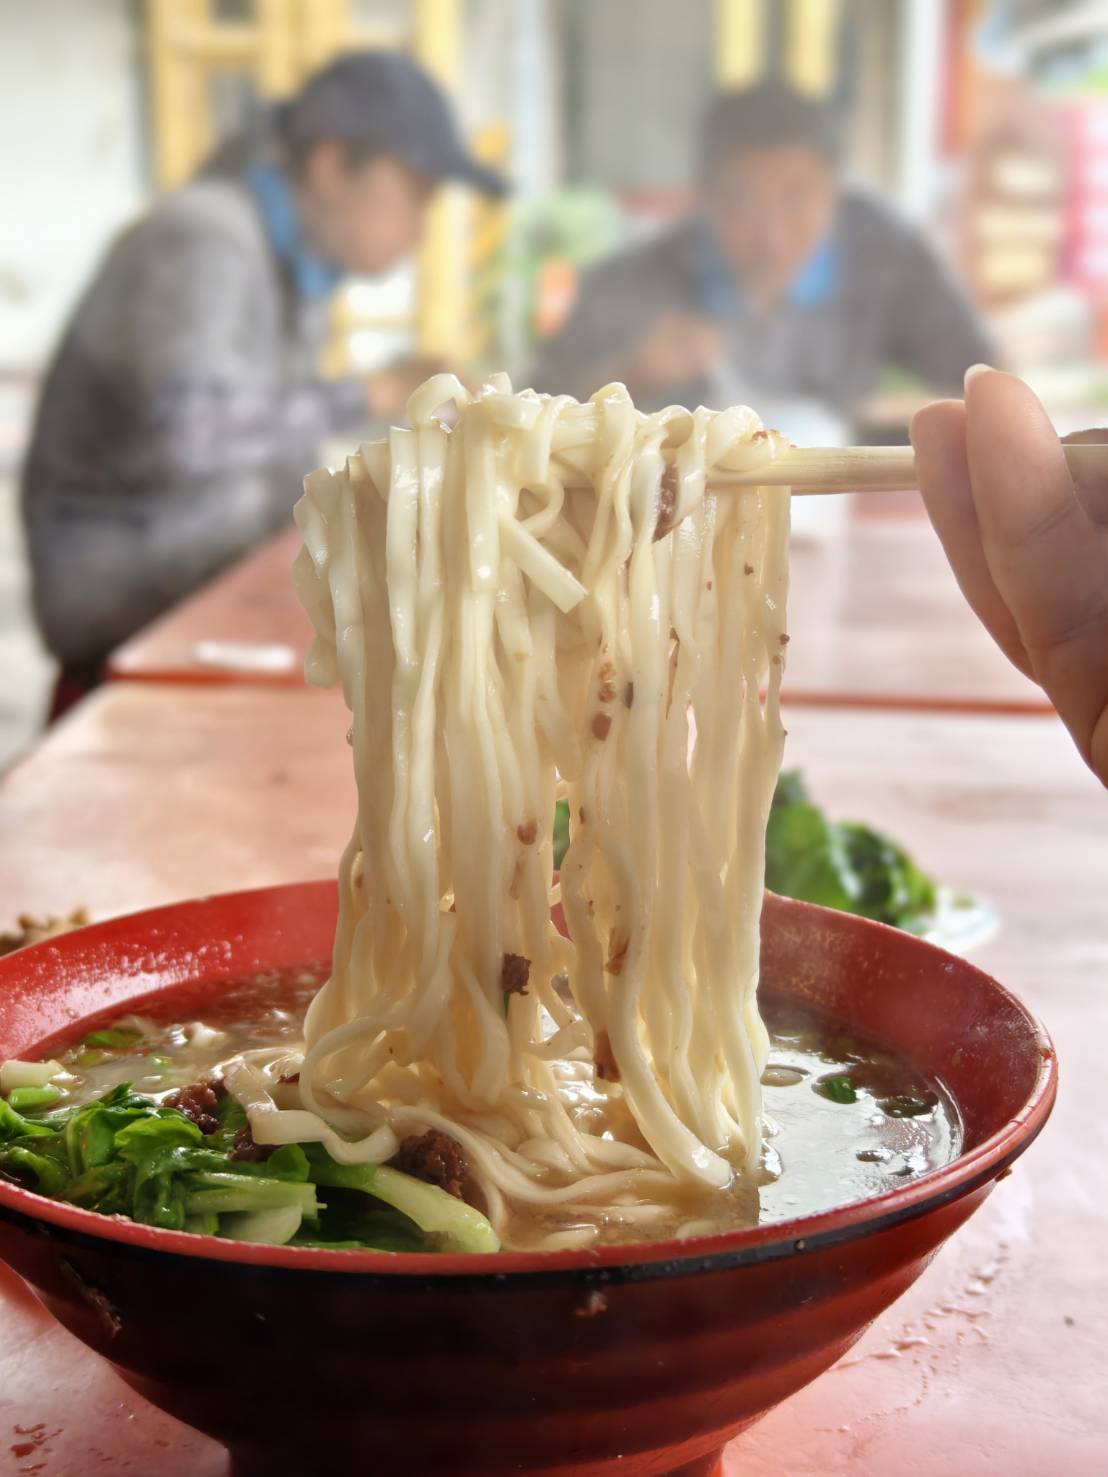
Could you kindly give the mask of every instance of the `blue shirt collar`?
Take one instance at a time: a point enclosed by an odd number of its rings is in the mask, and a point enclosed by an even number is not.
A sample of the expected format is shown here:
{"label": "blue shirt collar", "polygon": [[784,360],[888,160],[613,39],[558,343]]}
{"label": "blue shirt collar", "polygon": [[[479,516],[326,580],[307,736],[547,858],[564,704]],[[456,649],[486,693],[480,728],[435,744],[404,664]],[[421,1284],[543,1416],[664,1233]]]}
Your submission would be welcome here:
{"label": "blue shirt collar", "polygon": [[309,300],[325,299],[333,293],[344,275],[341,269],[318,255],[311,247],[304,236],[292,191],[284,173],[274,165],[262,164],[251,167],[246,173],[246,181],[258,203],[269,240],[276,254],[289,270],[299,297]]}
{"label": "blue shirt collar", "polygon": [[838,290],[840,273],[838,244],[833,235],[829,235],[820,243],[794,278],[787,294],[789,302],[797,307],[808,308],[819,306],[830,300]]}
{"label": "blue shirt collar", "polygon": [[[698,307],[710,317],[725,320],[740,317],[745,305],[741,286],[735,279],[708,225],[702,225],[698,233],[695,267]],[[823,305],[833,297],[839,288],[841,275],[840,250],[833,231],[818,246],[793,279],[784,299],[792,306],[807,309]]]}

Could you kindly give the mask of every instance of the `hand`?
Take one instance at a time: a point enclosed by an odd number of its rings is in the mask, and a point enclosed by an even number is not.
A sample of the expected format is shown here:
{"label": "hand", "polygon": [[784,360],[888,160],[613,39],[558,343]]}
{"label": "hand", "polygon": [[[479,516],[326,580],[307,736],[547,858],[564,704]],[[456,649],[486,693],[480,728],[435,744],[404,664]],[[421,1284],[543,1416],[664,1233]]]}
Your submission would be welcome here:
{"label": "hand", "polygon": [[[1093,771],[1108,786],[1108,484],[1074,486],[1059,441],[1039,400],[1018,378],[981,367],[966,374],[965,401],[941,401],[917,413],[910,428],[925,503],[965,597],[1009,658],[1045,689]],[[1081,433],[1079,439],[1108,439],[1108,431]]]}
{"label": "hand", "polygon": [[695,381],[712,372],[723,358],[726,341],[722,330],[709,319],[690,313],[666,313],[654,320],[632,353],[625,375],[629,388],[656,389]]}
{"label": "hand", "polygon": [[[365,382],[370,411],[373,418],[391,422],[402,419],[409,396],[429,378],[450,368],[445,362],[431,358],[416,356],[395,361],[381,369],[366,375]],[[450,369],[471,389],[471,384],[455,369]]]}

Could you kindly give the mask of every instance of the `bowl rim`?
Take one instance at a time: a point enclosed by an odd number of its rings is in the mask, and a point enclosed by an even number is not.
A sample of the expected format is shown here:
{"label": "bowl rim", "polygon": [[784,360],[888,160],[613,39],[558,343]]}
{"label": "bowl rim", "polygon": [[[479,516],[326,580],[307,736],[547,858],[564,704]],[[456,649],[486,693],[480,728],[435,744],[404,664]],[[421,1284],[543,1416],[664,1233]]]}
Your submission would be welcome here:
{"label": "bowl rim", "polygon": [[[910,940],[910,947],[972,972],[1024,1019],[1039,1051],[1035,1079],[1021,1108],[1006,1124],[969,1151],[899,1187],[812,1215],[693,1238],[555,1251],[472,1253],[400,1253],[261,1245],[154,1227],[68,1205],[0,1179],[0,1220],[30,1223],[46,1236],[52,1227],[85,1245],[108,1242],[137,1257],[183,1257],[208,1263],[212,1271],[288,1271],[360,1277],[392,1287],[482,1289],[551,1285],[562,1281],[614,1283],[643,1281],[729,1270],[825,1250],[925,1215],[970,1194],[1001,1175],[1043,1130],[1057,1094],[1058,1067],[1054,1045],[1038,1018],[1011,991],[977,967],[920,938],[872,920],[789,899],[774,898],[775,905],[802,916],[828,916],[844,926]],[[154,928],[215,903],[318,897],[337,885],[332,879],[211,895],[123,915],[20,949],[1,962],[6,973],[16,960],[37,959],[75,939],[123,937],[138,920]]]}

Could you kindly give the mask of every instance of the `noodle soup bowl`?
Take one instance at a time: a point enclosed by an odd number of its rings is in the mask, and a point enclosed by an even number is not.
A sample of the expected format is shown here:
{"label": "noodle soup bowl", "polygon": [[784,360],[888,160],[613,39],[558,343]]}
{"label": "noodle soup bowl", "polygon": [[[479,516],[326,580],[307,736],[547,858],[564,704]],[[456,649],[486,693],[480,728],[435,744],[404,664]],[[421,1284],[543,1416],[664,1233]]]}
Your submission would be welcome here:
{"label": "noodle soup bowl", "polygon": [[[428,1256],[260,1246],[159,1230],[73,1208],[0,1181],[0,1255],[28,1280],[54,1315],[153,1402],[229,1445],[237,1477],[363,1469],[384,1477],[441,1472],[486,1477],[504,1474],[711,1473],[726,1442],[834,1362],[913,1280],[1042,1128],[1054,1100],[1056,1072],[1052,1048],[1034,1018],[1000,985],[970,965],[908,935],[842,914],[770,897],[763,917],[763,989],[818,1008],[943,1081],[963,1120],[965,1145],[956,1160],[885,1194],[814,1216],[695,1240],[550,1253]],[[227,980],[327,958],[336,914],[336,886],[322,882],[202,900],[97,925],[0,960],[0,1057],[24,1055],[190,982],[215,991]]]}

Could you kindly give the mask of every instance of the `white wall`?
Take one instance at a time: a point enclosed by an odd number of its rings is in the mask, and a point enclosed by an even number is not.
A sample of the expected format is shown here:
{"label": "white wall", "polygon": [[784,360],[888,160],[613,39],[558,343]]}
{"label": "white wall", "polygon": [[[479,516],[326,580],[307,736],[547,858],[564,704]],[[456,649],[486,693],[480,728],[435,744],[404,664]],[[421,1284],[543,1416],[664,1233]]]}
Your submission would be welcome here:
{"label": "white wall", "polygon": [[466,0],[464,67],[458,103],[467,132],[493,120],[506,122],[511,130],[511,156],[506,167],[519,198],[556,188],[560,179],[560,41],[560,7],[556,0]]}
{"label": "white wall", "polygon": [[140,128],[138,7],[121,0],[0,0],[0,370],[34,371],[42,367],[69,310],[111,236],[141,205],[143,193]]}

